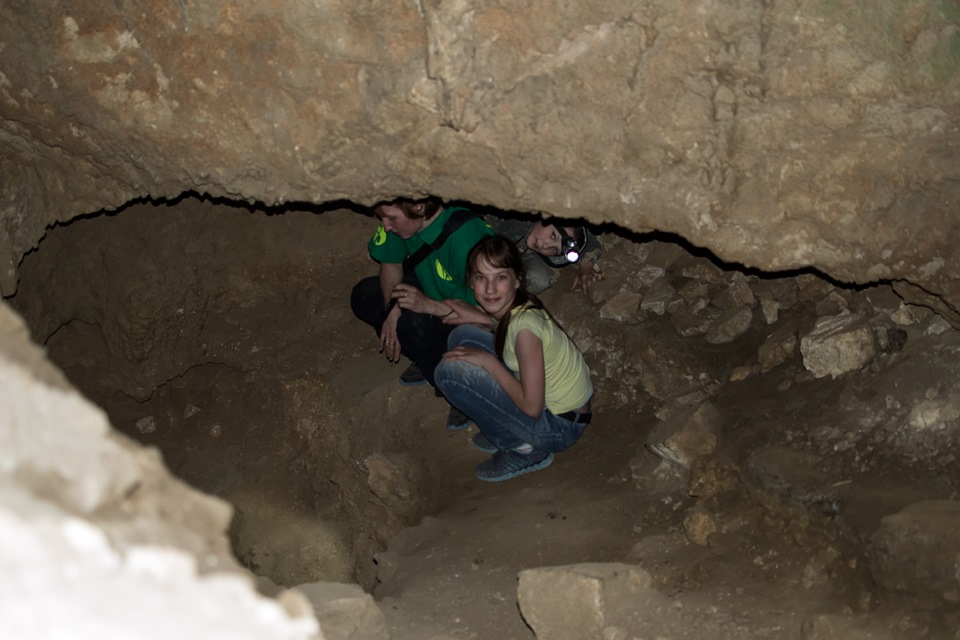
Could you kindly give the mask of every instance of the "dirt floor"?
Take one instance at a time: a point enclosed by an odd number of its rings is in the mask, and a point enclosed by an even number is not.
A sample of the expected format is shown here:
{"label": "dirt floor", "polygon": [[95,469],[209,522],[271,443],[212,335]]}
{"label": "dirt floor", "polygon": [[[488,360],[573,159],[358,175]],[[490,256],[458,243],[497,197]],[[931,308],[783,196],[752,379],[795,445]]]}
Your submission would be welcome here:
{"label": "dirt floor", "polygon": [[[374,221],[349,210],[260,212],[187,199],[171,207],[138,205],[113,216],[91,217],[54,230],[23,264],[20,291],[11,301],[78,388],[106,409],[118,431],[160,450],[171,470],[198,488],[223,497],[237,506],[232,535],[237,557],[256,574],[284,587],[318,581],[358,582],[376,596],[393,638],[502,640],[536,637],[518,606],[518,574],[528,568],[614,561],[643,567],[669,606],[641,613],[650,635],[610,626],[603,638],[960,638],[956,601],[884,588],[871,564],[877,560],[868,539],[883,517],[920,500],[960,500],[955,405],[959,341],[954,330],[931,336],[918,323],[897,351],[846,377],[816,379],[805,370],[798,352],[771,371],[760,372],[755,356],[766,335],[755,330],[728,344],[706,344],[701,336],[680,337],[665,314],[618,320],[600,317],[606,299],[569,292],[571,273],[562,272],[543,300],[585,347],[596,380],[595,419],[581,440],[543,471],[495,485],[475,480],[472,469],[486,457],[470,445],[470,432],[445,432],[446,403],[427,387],[402,387],[396,380],[406,363],[391,366],[377,351],[373,330],[353,318],[347,301],[354,281],[376,271],[363,249]],[[703,393],[723,419],[718,446],[688,469],[660,458],[645,446],[669,404],[628,373],[632,355],[656,347],[666,382],[696,367],[708,384]],[[940,431],[910,432],[902,409],[917,398],[944,399]],[[630,289],[634,268],[608,250],[607,292]],[[686,369],[668,371],[670,354],[689,354]],[[626,254],[635,237],[608,242]]]}

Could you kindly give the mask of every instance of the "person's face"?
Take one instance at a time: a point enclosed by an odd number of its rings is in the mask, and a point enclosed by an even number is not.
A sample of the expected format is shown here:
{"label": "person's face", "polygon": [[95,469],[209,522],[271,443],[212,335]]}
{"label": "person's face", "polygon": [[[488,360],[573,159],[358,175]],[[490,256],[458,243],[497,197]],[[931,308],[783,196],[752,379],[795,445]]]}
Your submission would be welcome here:
{"label": "person's face", "polygon": [[409,239],[419,231],[422,227],[422,220],[407,217],[401,209],[395,205],[385,204],[376,208],[375,214],[382,222],[385,231],[392,232],[404,240]]}
{"label": "person's face", "polygon": [[562,237],[554,225],[546,225],[542,222],[538,222],[533,228],[527,236],[526,243],[528,248],[545,257],[552,257],[559,256],[561,252]]}
{"label": "person's face", "polygon": [[482,308],[488,313],[499,319],[503,316],[513,303],[520,284],[520,280],[517,273],[510,269],[495,267],[482,258],[478,263],[476,271],[471,275],[471,287],[475,297]]}

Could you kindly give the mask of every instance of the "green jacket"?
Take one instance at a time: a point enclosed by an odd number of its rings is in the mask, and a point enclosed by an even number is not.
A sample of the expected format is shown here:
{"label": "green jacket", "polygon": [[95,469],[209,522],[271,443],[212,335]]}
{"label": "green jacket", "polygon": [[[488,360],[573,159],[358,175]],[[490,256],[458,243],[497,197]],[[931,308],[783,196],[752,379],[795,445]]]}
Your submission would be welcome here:
{"label": "green jacket", "polygon": [[[467,255],[477,241],[492,234],[491,229],[480,216],[467,221],[449,236],[440,247],[427,256],[414,268],[414,272],[425,295],[435,300],[454,299],[463,300],[475,305],[476,301],[467,282]],[[392,264],[401,264],[406,257],[416,252],[422,245],[430,243],[437,238],[453,211],[463,208],[445,208],[428,227],[408,240],[404,240],[392,232],[386,232],[381,224],[367,245],[372,258],[379,263]]]}

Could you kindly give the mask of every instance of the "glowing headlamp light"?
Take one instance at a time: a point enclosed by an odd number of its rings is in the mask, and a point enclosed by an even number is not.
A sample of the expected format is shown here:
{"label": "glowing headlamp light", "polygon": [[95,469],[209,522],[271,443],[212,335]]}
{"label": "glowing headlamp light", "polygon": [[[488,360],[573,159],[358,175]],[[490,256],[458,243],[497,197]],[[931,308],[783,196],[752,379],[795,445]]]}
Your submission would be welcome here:
{"label": "glowing headlamp light", "polygon": [[561,255],[566,259],[567,263],[575,263],[580,260],[582,248],[576,240],[571,236],[567,232],[560,224],[553,225],[557,230],[561,238]]}

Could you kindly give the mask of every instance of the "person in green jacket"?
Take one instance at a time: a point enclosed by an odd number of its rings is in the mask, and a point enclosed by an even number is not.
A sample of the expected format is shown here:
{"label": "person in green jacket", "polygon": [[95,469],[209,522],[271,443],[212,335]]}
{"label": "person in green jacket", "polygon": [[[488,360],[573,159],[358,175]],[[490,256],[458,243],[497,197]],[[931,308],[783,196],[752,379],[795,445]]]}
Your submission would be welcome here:
{"label": "person in green jacket", "polygon": [[[468,254],[477,241],[493,233],[480,216],[462,207],[446,207],[439,198],[430,197],[422,199],[398,199],[379,203],[372,208],[380,223],[368,244],[369,255],[379,264],[379,274],[362,280],[353,288],[350,306],[357,317],[376,329],[381,351],[390,362],[397,363],[403,354],[413,363],[401,375],[401,383],[408,385],[428,383],[435,386],[433,373],[447,348],[447,338],[453,327],[442,320],[454,311],[444,300],[460,300],[474,306],[476,301],[466,278]],[[452,406],[447,429],[456,430],[469,427],[472,422]]]}

